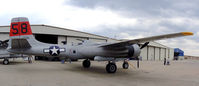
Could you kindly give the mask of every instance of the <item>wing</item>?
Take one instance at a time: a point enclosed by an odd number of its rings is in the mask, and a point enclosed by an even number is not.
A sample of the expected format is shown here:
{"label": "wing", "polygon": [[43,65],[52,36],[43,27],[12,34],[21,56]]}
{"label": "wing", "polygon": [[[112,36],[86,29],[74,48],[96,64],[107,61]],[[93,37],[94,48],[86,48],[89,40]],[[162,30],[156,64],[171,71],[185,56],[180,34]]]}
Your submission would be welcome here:
{"label": "wing", "polygon": [[103,47],[120,47],[124,46],[129,45],[140,43],[148,42],[158,40],[172,38],[186,36],[194,35],[193,34],[192,32],[181,32],[179,33],[166,34],[164,35],[154,36],[142,38],[130,40],[121,42],[115,43],[104,45],[100,46]]}

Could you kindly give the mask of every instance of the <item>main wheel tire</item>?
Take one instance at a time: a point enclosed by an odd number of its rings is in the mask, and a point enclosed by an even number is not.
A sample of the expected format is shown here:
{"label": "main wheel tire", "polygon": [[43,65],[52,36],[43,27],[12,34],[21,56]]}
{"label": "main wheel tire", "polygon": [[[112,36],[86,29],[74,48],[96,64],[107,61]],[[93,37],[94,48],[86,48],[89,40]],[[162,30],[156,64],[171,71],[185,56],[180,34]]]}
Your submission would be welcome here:
{"label": "main wheel tire", "polygon": [[83,63],[82,63],[84,68],[89,68],[91,64],[90,60],[84,60]]}
{"label": "main wheel tire", "polygon": [[106,71],[109,73],[115,73],[117,71],[117,67],[115,63],[108,63],[106,67]]}
{"label": "main wheel tire", "polygon": [[125,69],[128,69],[129,65],[128,62],[124,62],[122,66],[124,70]]}
{"label": "main wheel tire", "polygon": [[3,62],[4,65],[8,65],[9,64],[9,60],[8,59],[4,59]]}

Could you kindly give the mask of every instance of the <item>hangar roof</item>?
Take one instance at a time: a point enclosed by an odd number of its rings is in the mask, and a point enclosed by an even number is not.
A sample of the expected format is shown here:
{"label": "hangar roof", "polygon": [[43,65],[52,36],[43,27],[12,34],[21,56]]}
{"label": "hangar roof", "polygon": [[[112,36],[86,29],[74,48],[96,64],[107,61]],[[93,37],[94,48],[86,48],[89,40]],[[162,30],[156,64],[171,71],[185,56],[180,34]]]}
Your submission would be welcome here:
{"label": "hangar roof", "polygon": [[[69,29],[65,28],[58,27],[49,25],[39,24],[37,25],[31,25],[32,30],[33,34],[42,34],[57,35],[67,36],[76,37],[85,37],[99,39],[107,39],[117,41],[121,41],[123,40],[119,40],[110,38],[103,36],[93,34],[79,31]],[[10,27],[11,26],[6,25],[8,26],[0,26],[0,32],[3,33],[9,33]],[[156,42],[150,42],[149,46],[155,46],[157,47],[170,48],[166,46]]]}
{"label": "hangar roof", "polygon": [[[101,36],[89,33],[78,31],[65,28],[58,27],[47,25],[45,25],[41,24],[43,25],[31,25],[32,32],[35,34],[46,34],[57,35],[70,36],[85,37],[96,38],[103,39],[107,39],[108,37]],[[0,28],[0,32],[3,32],[8,33],[10,29],[10,26],[0,26],[1,30]]]}

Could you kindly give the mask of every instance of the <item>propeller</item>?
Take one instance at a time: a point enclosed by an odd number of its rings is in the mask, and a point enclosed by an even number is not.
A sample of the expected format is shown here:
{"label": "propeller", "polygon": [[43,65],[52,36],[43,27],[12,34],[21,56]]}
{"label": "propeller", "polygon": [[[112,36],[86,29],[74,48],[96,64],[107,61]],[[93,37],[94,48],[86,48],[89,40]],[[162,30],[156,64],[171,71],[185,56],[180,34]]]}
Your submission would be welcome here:
{"label": "propeller", "polygon": [[148,42],[147,42],[143,44],[140,49],[142,49],[148,45],[150,43]]}
{"label": "propeller", "polygon": [[6,48],[8,47],[8,41],[10,40],[3,40],[5,41],[0,41],[0,46]]}
{"label": "propeller", "polygon": [[[139,48],[142,49],[148,45],[150,43],[148,42],[145,43]],[[136,58],[137,62],[137,68],[139,68],[140,64],[139,59],[140,61],[139,57]]]}

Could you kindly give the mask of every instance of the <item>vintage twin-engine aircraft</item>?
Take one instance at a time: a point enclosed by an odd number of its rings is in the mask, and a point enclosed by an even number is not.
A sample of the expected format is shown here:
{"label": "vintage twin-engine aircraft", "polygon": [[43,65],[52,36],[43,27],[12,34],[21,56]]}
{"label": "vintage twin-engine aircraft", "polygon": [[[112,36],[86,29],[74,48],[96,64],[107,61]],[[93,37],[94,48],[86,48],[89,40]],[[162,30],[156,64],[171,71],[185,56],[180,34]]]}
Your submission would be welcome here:
{"label": "vintage twin-engine aircraft", "polygon": [[[90,67],[90,60],[104,61],[108,61],[108,63],[106,67],[106,71],[109,73],[115,73],[117,69],[117,67],[115,63],[117,61],[124,61],[123,66],[124,69],[127,69],[129,64],[125,60],[131,58],[136,58],[140,55],[141,49],[148,45],[149,41],[151,41],[169,38],[179,37],[184,36],[193,35],[193,33],[191,32],[182,32],[178,33],[155,36],[137,39],[120,42],[114,43],[100,43],[102,44],[91,43],[85,42],[80,45],[74,46],[64,45],[50,44],[42,43],[36,40],[32,34],[31,28],[28,19],[24,17],[23,17],[12,18],[11,23],[10,34],[9,45],[7,50],[12,53],[21,54],[31,55],[40,56],[50,56],[63,57],[71,59],[85,59],[83,62],[83,67],[88,68]],[[144,45],[140,46],[139,47],[138,43],[145,43]]]}

